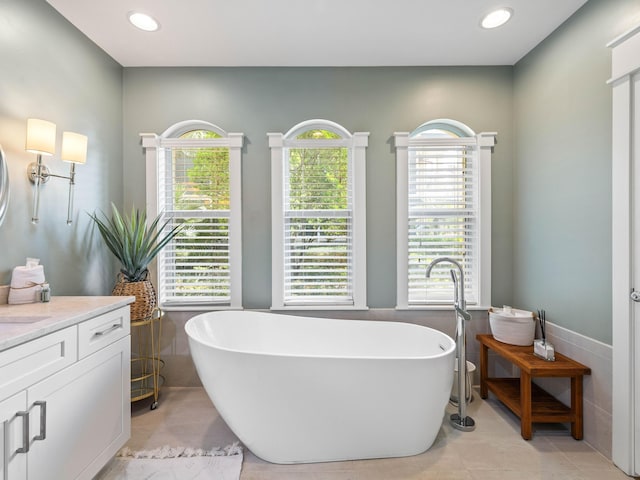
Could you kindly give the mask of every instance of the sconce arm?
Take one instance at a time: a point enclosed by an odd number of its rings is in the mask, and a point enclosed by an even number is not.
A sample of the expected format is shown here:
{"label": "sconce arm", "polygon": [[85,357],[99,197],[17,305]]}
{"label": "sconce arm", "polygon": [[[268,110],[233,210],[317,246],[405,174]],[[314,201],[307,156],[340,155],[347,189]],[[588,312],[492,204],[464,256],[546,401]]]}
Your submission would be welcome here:
{"label": "sconce arm", "polygon": [[45,177],[51,177],[60,178],[72,181],[74,179],[70,176],[67,176],[55,174],[48,172],[50,173],[43,173],[42,176]]}
{"label": "sconce arm", "polygon": [[[72,181],[75,179],[73,174],[67,176],[63,175],[53,174],[47,166],[43,164],[38,164],[37,162],[33,162],[28,165],[27,172],[28,177],[32,184],[36,184],[36,178],[40,177],[40,183],[42,184],[47,182],[50,177],[60,178]],[[72,163],[72,171],[74,165]]]}

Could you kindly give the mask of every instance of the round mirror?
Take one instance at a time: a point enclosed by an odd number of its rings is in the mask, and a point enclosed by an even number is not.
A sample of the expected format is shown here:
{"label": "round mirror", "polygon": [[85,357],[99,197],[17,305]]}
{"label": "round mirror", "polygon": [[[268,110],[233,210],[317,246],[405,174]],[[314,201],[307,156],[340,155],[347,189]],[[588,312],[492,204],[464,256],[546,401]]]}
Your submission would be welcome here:
{"label": "round mirror", "polygon": [[9,198],[9,181],[8,168],[6,158],[3,151],[0,146],[0,225],[2,224],[8,208]]}

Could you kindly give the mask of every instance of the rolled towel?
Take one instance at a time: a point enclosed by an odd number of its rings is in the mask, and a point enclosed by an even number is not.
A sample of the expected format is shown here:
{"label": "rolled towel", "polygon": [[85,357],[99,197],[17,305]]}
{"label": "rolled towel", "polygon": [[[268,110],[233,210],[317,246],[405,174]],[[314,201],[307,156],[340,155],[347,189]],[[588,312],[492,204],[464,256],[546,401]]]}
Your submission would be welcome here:
{"label": "rolled towel", "polygon": [[42,284],[46,282],[42,264],[33,266],[18,266],[14,268],[12,276],[8,300],[8,304],[15,304],[34,303],[39,301],[39,296]]}

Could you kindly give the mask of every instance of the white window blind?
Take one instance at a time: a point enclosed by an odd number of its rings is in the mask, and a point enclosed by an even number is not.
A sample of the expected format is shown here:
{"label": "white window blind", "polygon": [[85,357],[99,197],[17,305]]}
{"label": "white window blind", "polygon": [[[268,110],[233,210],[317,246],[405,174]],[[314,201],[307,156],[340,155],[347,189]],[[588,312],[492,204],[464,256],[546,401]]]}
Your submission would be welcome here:
{"label": "white window blind", "polygon": [[352,170],[349,159],[349,151],[346,147],[324,148],[286,148],[285,178],[284,239],[284,300],[286,304],[313,302],[353,305],[352,282],[353,278],[352,191]]}
{"label": "white window blind", "polygon": [[325,120],[310,120],[294,126],[287,134],[269,133],[272,163],[271,177],[272,185],[272,309],[366,309],[366,185],[365,152],[368,134],[361,132],[352,134],[338,124]]}
{"label": "white window blind", "polygon": [[435,303],[451,300],[452,286],[448,268],[435,269],[430,279],[426,279],[426,268],[430,262],[439,257],[449,257],[456,260],[463,266],[465,273],[465,295],[468,303],[477,303],[477,297],[478,191],[476,157],[472,147],[463,145],[458,141],[431,146],[422,141],[420,146],[409,146],[409,186],[408,225],[408,304]]}
{"label": "white window blind", "polygon": [[217,308],[242,308],[241,203],[241,152],[243,141],[243,133],[228,133],[213,124],[201,121],[185,121],[174,125],[161,135],[141,134],[146,155],[147,181],[147,199],[149,214],[160,214],[169,221],[168,228],[181,224],[185,228],[157,255],[156,278],[160,305],[165,309],[200,309],[206,306]]}
{"label": "white window blind", "polygon": [[453,284],[450,277],[450,267],[444,264],[433,269],[430,279],[426,279],[426,269],[433,260],[448,256],[461,264],[465,275],[465,296],[468,306],[489,307],[491,300],[491,155],[496,135],[495,131],[477,134],[462,123],[447,119],[438,119],[423,124],[412,133],[395,132],[397,195],[397,308],[401,309],[451,303],[453,299]]}
{"label": "white window blind", "polygon": [[160,192],[166,218],[171,220],[170,225],[185,224],[183,230],[163,251],[159,258],[159,281],[165,304],[191,302],[226,303],[230,301],[229,210],[230,192],[229,149],[225,147],[201,147],[193,148],[174,146],[166,149],[165,156],[164,181]]}

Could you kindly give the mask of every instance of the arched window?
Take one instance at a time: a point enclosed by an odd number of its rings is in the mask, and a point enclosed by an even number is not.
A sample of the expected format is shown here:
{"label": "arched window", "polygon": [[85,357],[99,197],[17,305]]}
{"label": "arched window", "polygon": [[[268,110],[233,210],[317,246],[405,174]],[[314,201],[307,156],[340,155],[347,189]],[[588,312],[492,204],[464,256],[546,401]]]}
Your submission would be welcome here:
{"label": "arched window", "polygon": [[366,296],[365,151],[368,133],[350,133],[340,125],[326,120],[311,120],[297,125],[285,134],[268,133],[272,156],[272,308],[277,309],[310,307],[315,308],[366,308]]}
{"label": "arched window", "polygon": [[165,309],[201,308],[205,306],[241,308],[242,269],[241,260],[241,153],[243,134],[228,133],[211,123],[200,121],[186,121],[174,125],[159,136],[152,134],[142,134],[147,162],[147,200],[150,213],[160,212],[172,225],[185,224],[185,229],[157,255],[157,281],[160,304]]}
{"label": "arched window", "polygon": [[426,279],[426,269],[430,262],[439,257],[449,257],[462,264],[465,274],[465,295],[468,305],[490,307],[491,229],[491,172],[490,168],[491,150],[495,142],[496,133],[483,133],[476,135],[468,126],[454,120],[440,119],[422,124],[411,133],[395,133],[397,163],[397,307],[408,308],[453,302],[453,288],[448,268],[437,268],[430,279]]}

